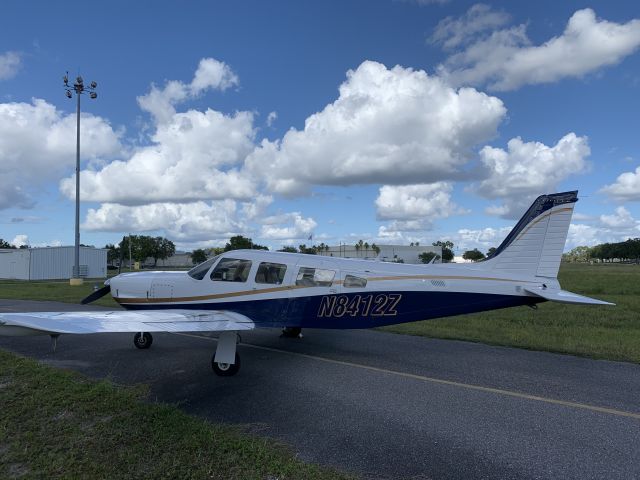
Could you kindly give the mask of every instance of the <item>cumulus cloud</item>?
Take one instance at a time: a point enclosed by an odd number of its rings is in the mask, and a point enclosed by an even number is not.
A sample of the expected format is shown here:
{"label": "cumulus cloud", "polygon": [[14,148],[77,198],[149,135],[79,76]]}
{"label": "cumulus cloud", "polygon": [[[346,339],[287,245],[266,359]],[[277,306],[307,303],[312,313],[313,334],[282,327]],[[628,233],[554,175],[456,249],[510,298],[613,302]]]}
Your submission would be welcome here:
{"label": "cumulus cloud", "polygon": [[170,238],[178,240],[197,241],[211,240],[230,237],[246,230],[247,226],[238,218],[236,201],[231,200],[208,202],[201,201],[188,203],[154,203],[138,206],[127,206],[110,203],[104,203],[97,209],[89,209],[82,229],[93,231],[133,232],[148,231],[162,231]]}
{"label": "cumulus cloud", "polygon": [[447,182],[438,182],[434,184],[427,184],[396,186],[382,186],[379,190],[379,194],[375,202],[378,220],[392,220],[391,224],[387,226],[388,231],[414,231],[430,229],[434,219],[445,218],[455,214],[465,213],[451,200],[452,185]]}
{"label": "cumulus cloud", "polygon": [[510,17],[507,13],[499,11],[493,11],[490,6],[483,4],[475,4],[465,14],[458,18],[450,16],[445,18],[438,23],[430,39],[430,43],[440,44],[447,50],[455,48],[468,43],[482,33],[502,26],[509,22]]}
{"label": "cumulus cloud", "polygon": [[338,99],[306,119],[304,130],[290,129],[280,141],[263,140],[259,147],[247,159],[248,170],[263,179],[272,192],[288,195],[308,193],[311,185],[326,185],[430,183],[456,177],[460,169],[471,157],[473,148],[494,136],[498,125],[505,116],[506,109],[500,100],[470,88],[452,89],[440,78],[427,75],[424,71],[397,66],[390,69],[377,62],[365,61],[358,68],[347,73],[347,80],[340,86]]}
{"label": "cumulus cloud", "polygon": [[555,146],[550,147],[539,142],[524,142],[519,137],[511,139],[508,143],[508,150],[486,146],[480,152],[481,161],[489,176],[474,188],[477,193],[486,199],[501,199],[505,202],[501,205],[489,207],[487,213],[513,219],[519,217],[538,194],[551,193],[557,189],[559,183],[571,175],[582,172],[587,168],[586,158],[590,153],[587,137],[577,137],[574,133],[568,133]]}
{"label": "cumulus cloud", "polygon": [[10,243],[14,246],[20,248],[18,247],[29,245],[29,243],[28,236],[24,234],[19,234],[14,237],[14,238]]}
{"label": "cumulus cloud", "polygon": [[200,61],[192,81],[188,84],[175,80],[167,82],[163,89],[152,84],[150,92],[145,95],[136,98],[141,109],[150,113],[157,123],[163,123],[171,120],[175,113],[175,105],[198,96],[209,89],[215,89],[223,91],[239,84],[238,77],[227,64],[212,58],[205,58]]}
{"label": "cumulus cloud", "polygon": [[278,115],[277,116],[277,112],[273,111],[269,113],[266,120],[266,123],[268,127],[271,127],[276,120]]}
{"label": "cumulus cloud", "polygon": [[[81,172],[81,197],[87,200],[131,205],[156,202],[202,200],[230,198],[235,199],[251,199],[256,193],[253,181],[239,169],[246,155],[254,148],[253,114],[249,112],[238,112],[233,115],[226,115],[211,109],[202,112],[194,110],[174,114],[171,120],[159,125],[151,138],[152,144],[135,150],[128,160],[115,161],[97,171],[85,170]],[[75,181],[72,176],[61,181],[60,190],[71,199],[75,197]]]}
{"label": "cumulus cloud", "polygon": [[[32,190],[56,178],[66,169],[75,164],[76,134],[76,114],[66,115],[44,100],[34,98],[31,103],[0,103],[0,152],[2,152],[2,162],[0,166],[0,209],[12,207],[27,208],[33,206]],[[120,141],[121,131],[115,131],[105,119],[89,114],[83,114],[81,134],[82,159],[112,158],[123,150]]]}
{"label": "cumulus cloud", "polygon": [[640,201],[640,167],[637,167],[634,172],[626,172],[619,175],[613,184],[607,185],[600,190],[600,192],[605,193],[615,200],[624,201]]}
{"label": "cumulus cloud", "polygon": [[304,218],[299,211],[267,217],[260,222],[264,224],[261,229],[260,237],[267,239],[277,239],[281,240],[290,239],[302,239],[306,238],[311,234],[318,225],[313,218]]}
{"label": "cumulus cloud", "polygon": [[[494,31],[488,36],[481,36],[464,50],[449,57],[438,69],[439,74],[458,85],[485,85],[494,90],[514,90],[524,85],[554,82],[567,77],[580,77],[604,67],[617,64],[640,47],[640,19],[635,19],[623,24],[598,19],[591,8],[575,11],[570,18],[562,35],[552,38],[540,45],[533,45],[526,33],[526,24]],[[461,43],[464,38],[451,31],[445,40]],[[465,17],[457,21],[461,25],[465,24]],[[451,25],[457,25],[455,20],[451,20]],[[485,9],[484,18],[490,13]],[[471,15],[471,9],[465,16]]]}
{"label": "cumulus cloud", "polygon": [[10,51],[0,54],[0,80],[5,80],[11,78],[15,76],[19,70],[21,66],[21,55],[17,52]]}

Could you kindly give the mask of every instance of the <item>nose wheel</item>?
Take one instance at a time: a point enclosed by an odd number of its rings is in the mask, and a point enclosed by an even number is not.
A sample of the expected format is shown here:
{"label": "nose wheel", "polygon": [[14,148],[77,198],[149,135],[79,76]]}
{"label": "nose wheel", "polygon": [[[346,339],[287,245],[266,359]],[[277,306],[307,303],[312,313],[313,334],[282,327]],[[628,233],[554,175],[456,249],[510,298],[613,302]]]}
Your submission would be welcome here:
{"label": "nose wheel", "polygon": [[153,342],[153,338],[151,334],[147,332],[139,332],[134,335],[134,344],[137,348],[142,349],[147,349],[151,346]]}

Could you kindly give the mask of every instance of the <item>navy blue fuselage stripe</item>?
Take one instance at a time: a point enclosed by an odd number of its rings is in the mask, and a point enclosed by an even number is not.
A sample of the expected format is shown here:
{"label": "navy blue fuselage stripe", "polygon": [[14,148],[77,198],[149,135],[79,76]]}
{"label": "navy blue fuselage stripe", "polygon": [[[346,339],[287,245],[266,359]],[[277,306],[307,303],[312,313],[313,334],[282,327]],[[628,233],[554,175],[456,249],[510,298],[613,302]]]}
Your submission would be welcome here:
{"label": "navy blue fuselage stripe", "polygon": [[[365,328],[430,319],[522,305],[532,305],[545,300],[539,298],[509,295],[456,292],[420,292],[416,291],[380,292],[364,292],[248,301],[172,304],[122,304],[126,308],[132,310],[185,309],[202,310],[229,310],[246,316],[262,327],[289,327],[345,329]],[[368,307],[365,301],[370,298],[377,301],[379,297],[387,300],[386,307],[375,312],[370,299]],[[349,313],[339,315],[344,309],[337,306],[339,303],[356,305]]]}

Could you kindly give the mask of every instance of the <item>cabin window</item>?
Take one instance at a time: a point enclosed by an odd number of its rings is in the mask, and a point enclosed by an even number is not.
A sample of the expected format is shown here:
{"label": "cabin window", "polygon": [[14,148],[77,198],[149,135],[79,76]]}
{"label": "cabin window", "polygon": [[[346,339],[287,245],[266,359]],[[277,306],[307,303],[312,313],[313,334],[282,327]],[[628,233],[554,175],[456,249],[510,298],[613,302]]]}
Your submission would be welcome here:
{"label": "cabin window", "polygon": [[259,263],[259,266],[255,278],[255,283],[260,284],[280,284],[282,283],[286,272],[287,266],[284,264],[265,262]]}
{"label": "cabin window", "polygon": [[318,268],[300,267],[296,280],[296,285],[301,286],[313,287],[316,286],[331,286],[333,280],[335,276],[335,271],[331,270],[317,269]]}
{"label": "cabin window", "polygon": [[215,281],[246,282],[250,271],[252,262],[248,260],[228,258],[223,258],[213,270],[210,278]]}
{"label": "cabin window", "polygon": [[216,256],[203,262],[199,264],[187,272],[189,276],[197,280],[202,280],[205,276],[211,267],[220,256]]}
{"label": "cabin window", "polygon": [[364,288],[367,284],[367,279],[363,278],[352,275],[346,275],[343,282],[343,286],[347,288]]}

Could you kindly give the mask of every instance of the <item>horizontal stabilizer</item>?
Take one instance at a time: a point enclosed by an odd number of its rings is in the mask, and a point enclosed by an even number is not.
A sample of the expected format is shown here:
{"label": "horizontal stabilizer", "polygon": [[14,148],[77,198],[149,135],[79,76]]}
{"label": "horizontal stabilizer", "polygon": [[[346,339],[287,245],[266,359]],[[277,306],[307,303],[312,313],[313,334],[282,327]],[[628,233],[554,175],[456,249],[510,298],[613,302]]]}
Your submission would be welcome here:
{"label": "horizontal stabilizer", "polygon": [[524,290],[532,294],[543,298],[550,301],[571,304],[594,305],[616,305],[613,303],[607,302],[600,300],[591,298],[567,291],[563,290],[543,288],[525,288]]}
{"label": "horizontal stabilizer", "polygon": [[246,316],[233,312],[221,310],[171,310],[166,310],[65,312],[0,313],[0,336],[14,336],[52,334],[84,334],[110,332],[182,332],[227,331],[251,330],[255,327],[254,322]]}

